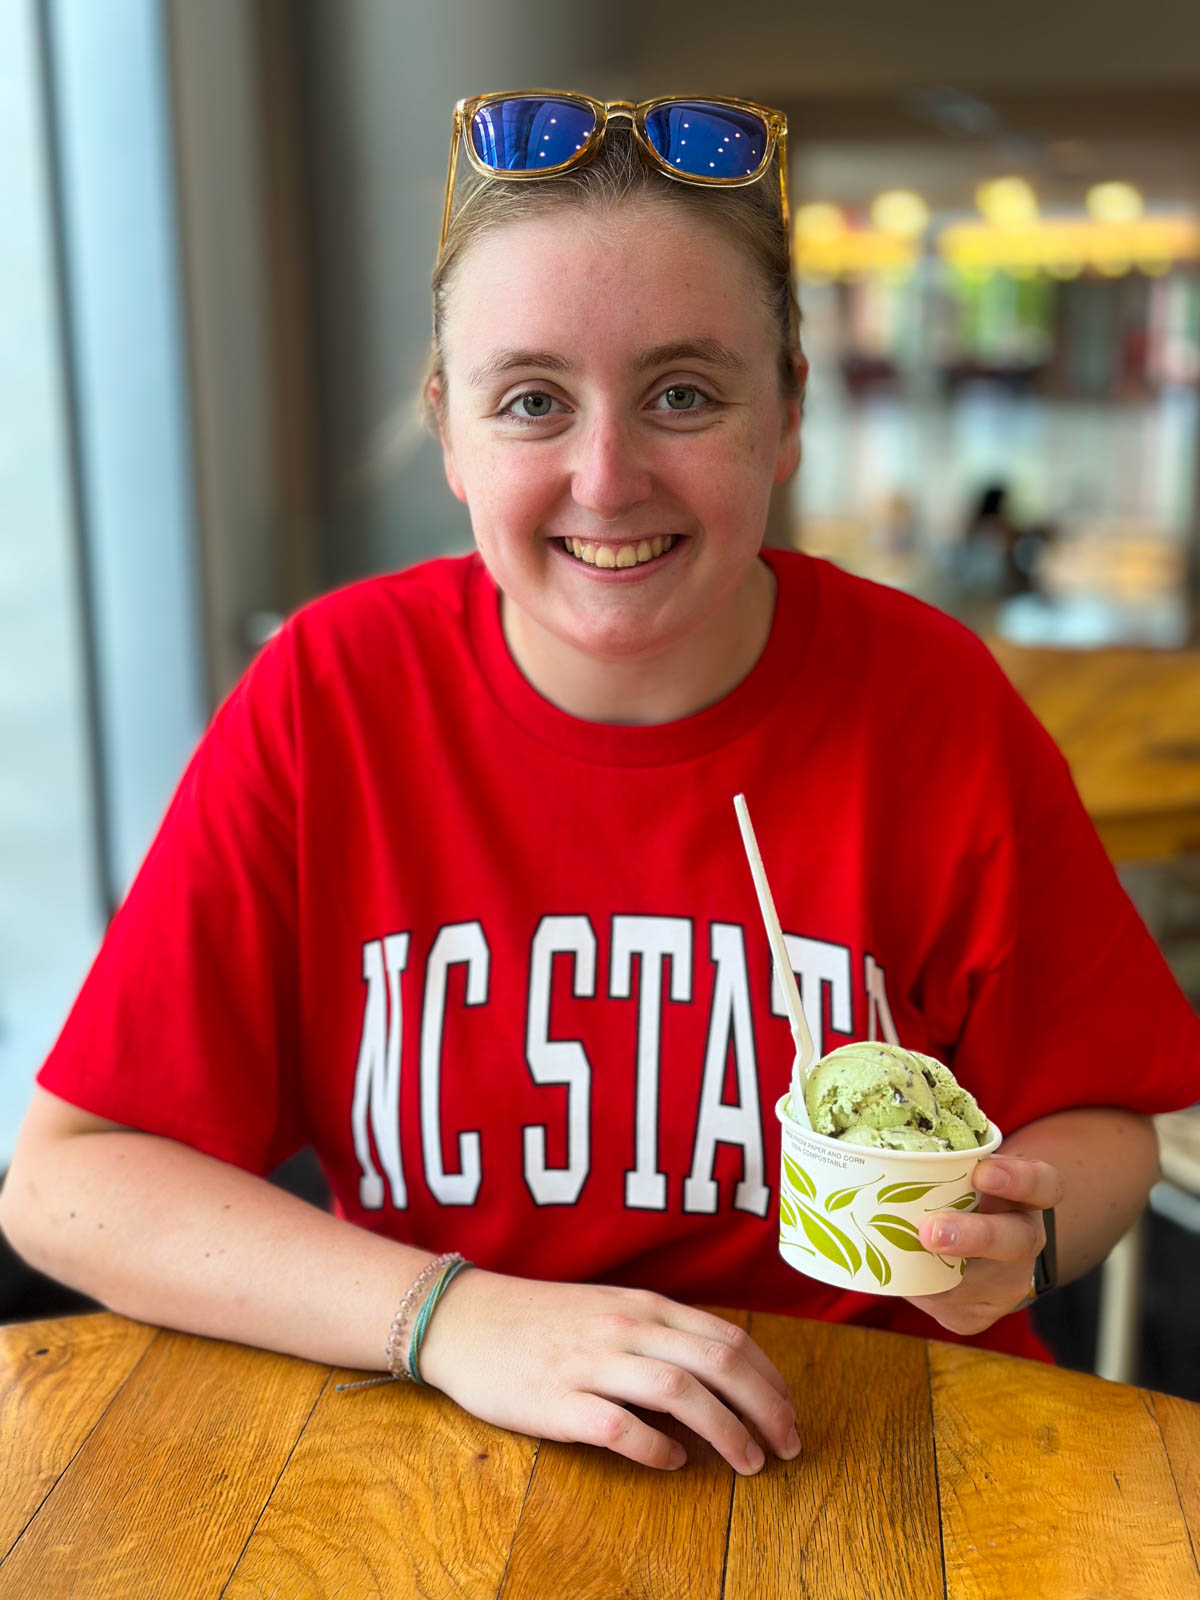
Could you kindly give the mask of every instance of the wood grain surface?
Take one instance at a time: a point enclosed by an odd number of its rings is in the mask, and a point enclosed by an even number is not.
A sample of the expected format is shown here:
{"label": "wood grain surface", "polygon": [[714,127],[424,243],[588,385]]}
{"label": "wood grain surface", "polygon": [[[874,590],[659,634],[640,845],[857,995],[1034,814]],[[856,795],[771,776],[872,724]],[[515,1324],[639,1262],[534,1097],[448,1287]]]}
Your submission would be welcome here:
{"label": "wood grain surface", "polygon": [[0,1329],[1,1600],[492,1600],[1041,1600],[1200,1600],[1200,1405],[963,1347],[786,1318],[725,1313],[744,1323],[785,1374],[798,1406],[802,1456],[744,1479],[687,1432],[655,1417],[689,1449],[688,1465],[669,1475],[635,1467],[602,1450],[537,1441],[483,1425],[437,1393],[391,1384],[339,1394],[336,1385],[359,1375],[97,1315]]}
{"label": "wood grain surface", "polygon": [[1159,1427],[1170,1463],[1182,1513],[1189,1531],[1194,1556],[1200,1567],[1200,1407],[1173,1396],[1150,1393],[1148,1400]]}
{"label": "wood grain surface", "polygon": [[156,1336],[156,1330],[109,1314],[0,1327],[0,1554],[7,1554]]}
{"label": "wood grain surface", "polygon": [[1200,652],[1115,649],[1091,651],[1027,649],[989,638],[988,643],[1003,669],[1066,757],[1084,803],[1112,859],[1124,862],[1166,858],[1200,849]]}
{"label": "wood grain surface", "polygon": [[989,1600],[998,1595],[1020,1596],[1022,1600],[1092,1600],[1124,1596],[1160,1600],[1200,1600],[1200,1575],[1158,1422],[1142,1391],[1031,1362],[1021,1363],[1019,1373],[982,1351],[930,1342],[934,1424],[943,1529],[947,1600]]}
{"label": "wood grain surface", "polygon": [[108,1406],[0,1569],[0,1600],[79,1596],[91,1600],[131,1600],[135,1597],[212,1597],[221,1591],[328,1377],[328,1370],[286,1357],[162,1331]]}
{"label": "wood grain surface", "polygon": [[[735,1474],[715,1451],[670,1419],[658,1414],[640,1413],[656,1428],[683,1443],[688,1453],[687,1465],[675,1472],[652,1473],[602,1450],[543,1443],[502,1590],[503,1600],[542,1600],[555,1593],[564,1569],[573,1573],[572,1600],[721,1600],[726,1541]],[[725,1311],[719,1314],[745,1328],[749,1322],[745,1313]],[[577,1512],[564,1521],[562,1508],[570,1506]],[[647,1476],[655,1478],[653,1493],[647,1493]]]}
{"label": "wood grain surface", "polygon": [[[876,1600],[882,1595],[924,1600],[941,1592],[942,1572],[927,1360],[923,1343],[895,1335],[755,1314],[750,1331],[784,1374],[796,1403],[803,1451],[793,1463],[776,1463],[755,1478],[740,1481],[734,1493],[725,1600],[746,1600],[783,1591],[793,1596],[838,1596],[840,1600]],[[776,1588],[786,1573],[786,1591]]]}
{"label": "wood grain surface", "polygon": [[398,1383],[339,1393],[335,1384],[362,1378],[359,1373],[337,1372],[327,1385],[237,1566],[223,1600],[284,1596],[289,1600],[324,1600],[328,1597],[446,1596],[459,1600],[495,1600],[518,1523],[536,1453],[536,1441],[483,1425],[438,1393]]}

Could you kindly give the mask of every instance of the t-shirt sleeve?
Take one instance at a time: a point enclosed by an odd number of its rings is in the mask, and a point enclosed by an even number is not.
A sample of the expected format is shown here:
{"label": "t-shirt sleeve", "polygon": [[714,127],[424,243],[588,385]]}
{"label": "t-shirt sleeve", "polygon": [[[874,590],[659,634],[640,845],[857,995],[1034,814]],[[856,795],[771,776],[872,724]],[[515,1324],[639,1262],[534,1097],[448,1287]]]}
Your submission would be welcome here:
{"label": "t-shirt sleeve", "polygon": [[1065,760],[1016,695],[1007,696],[1000,720],[1004,756],[1016,789],[1016,826],[1004,849],[994,853],[976,888],[992,901],[986,914],[1006,929],[994,961],[975,974],[964,1026],[952,1049],[953,1063],[964,1082],[979,1082],[984,1105],[1007,1132],[1061,1109],[1112,1105],[1151,1115],[1200,1101],[1200,1022],[1118,879],[1074,786]]}
{"label": "t-shirt sleeve", "polygon": [[305,1142],[299,1099],[295,789],[287,630],[261,656],[216,716],[187,768],[148,855],[115,918],[53,1051],[37,1076],[40,1086],[83,1109],[146,1132],[167,1136],[249,1170],[264,1174]]}

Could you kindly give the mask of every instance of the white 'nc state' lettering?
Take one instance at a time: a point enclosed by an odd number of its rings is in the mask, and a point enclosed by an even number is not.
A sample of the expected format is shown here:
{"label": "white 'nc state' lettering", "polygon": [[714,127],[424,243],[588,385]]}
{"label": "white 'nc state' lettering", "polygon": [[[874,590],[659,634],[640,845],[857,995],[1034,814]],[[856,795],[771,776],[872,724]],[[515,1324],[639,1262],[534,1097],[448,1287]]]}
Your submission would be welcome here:
{"label": "white 'nc state' lettering", "polygon": [[[817,1060],[824,1054],[823,1031],[824,1011],[822,985],[830,986],[830,1020],[833,1031],[849,1035],[853,1032],[850,953],[846,946],[784,933],[784,942],[792,969],[796,976],[806,1019],[809,1024]],[[772,1015],[786,1018],[787,1010],[778,976],[772,969],[771,1005]]]}
{"label": "white 'nc state' lettering", "polygon": [[632,957],[639,956],[639,997],[635,1111],[635,1166],[626,1173],[625,1204],[629,1209],[666,1210],[666,1175],[658,1169],[658,1120],[663,961],[671,960],[670,999],[683,1004],[691,1001],[692,933],[690,919],[616,914],[613,918],[610,987],[611,998],[629,998],[632,991]]}
{"label": "white 'nc state' lettering", "polygon": [[372,1139],[388,1181],[393,1206],[400,1210],[408,1204],[401,1154],[399,1109],[402,1031],[402,1001],[400,977],[407,963],[409,936],[407,932],[368,942],[363,948],[363,978],[368,985],[352,1108],[353,1141],[360,1169],[360,1204],[369,1211],[383,1208],[384,1182],[371,1155]]}
{"label": "white 'nc state' lettering", "polygon": [[[684,1184],[684,1211],[712,1214],[718,1210],[718,1186],[713,1176],[717,1143],[729,1143],[742,1149],[743,1177],[735,1187],[733,1207],[765,1217],[771,1193],[763,1181],[764,1153],[749,985],[743,931],[739,925],[716,923],[710,929],[711,953],[716,969],[697,1126],[691,1170]],[[732,1040],[739,1099],[734,1104],[722,1100],[729,1046]]]}
{"label": "white 'nc state' lettering", "polygon": [[597,939],[587,916],[545,916],[538,926],[532,946],[527,1021],[526,1060],[535,1084],[566,1084],[568,1088],[567,1133],[567,1163],[563,1169],[546,1165],[546,1125],[526,1126],[523,1131],[524,1180],[536,1204],[574,1204],[589,1173],[591,1066],[581,1042],[549,1039],[550,997],[554,958],[557,953],[574,955],[572,992],[576,998],[592,998],[595,994]]}
{"label": "white 'nc state' lettering", "polygon": [[490,952],[481,924],[475,921],[444,926],[438,933],[427,961],[420,1058],[421,1130],[426,1179],[432,1195],[443,1205],[473,1205],[481,1182],[480,1134],[475,1130],[458,1135],[458,1173],[447,1173],[443,1162],[440,1099],[441,1060],[448,968],[459,963],[467,966],[466,1006],[475,1006],[487,1002]]}

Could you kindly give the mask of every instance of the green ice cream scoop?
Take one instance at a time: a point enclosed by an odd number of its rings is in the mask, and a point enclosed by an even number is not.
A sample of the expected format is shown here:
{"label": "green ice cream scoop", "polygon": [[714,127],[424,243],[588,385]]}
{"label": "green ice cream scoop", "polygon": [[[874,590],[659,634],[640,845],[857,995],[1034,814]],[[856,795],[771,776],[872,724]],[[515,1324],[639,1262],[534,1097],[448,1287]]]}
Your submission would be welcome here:
{"label": "green ice cream scoop", "polygon": [[959,1085],[948,1068],[934,1058],[882,1042],[860,1042],[841,1047],[821,1059],[808,1075],[804,1100],[815,1131],[853,1143],[900,1150],[939,1151],[976,1148],[987,1141],[988,1123],[973,1097]]}

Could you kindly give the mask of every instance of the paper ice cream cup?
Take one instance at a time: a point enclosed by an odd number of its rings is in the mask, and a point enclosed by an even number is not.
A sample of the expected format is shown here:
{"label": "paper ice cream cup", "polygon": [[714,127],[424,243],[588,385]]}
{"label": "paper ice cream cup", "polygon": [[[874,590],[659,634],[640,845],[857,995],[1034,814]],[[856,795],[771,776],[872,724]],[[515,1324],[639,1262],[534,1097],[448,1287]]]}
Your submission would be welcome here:
{"label": "paper ice cream cup", "polygon": [[834,1287],[878,1295],[906,1296],[936,1294],[956,1286],[965,1270],[965,1261],[928,1252],[918,1239],[919,1223],[934,1211],[974,1211],[979,1199],[972,1182],[976,1161],[993,1153],[1001,1143],[1001,1131],[989,1120],[987,1141],[975,1150],[938,1152],[899,1151],[855,1145],[809,1130],[790,1116],[790,1093],[779,1099],[775,1110],[781,1124],[782,1166],[779,1207],[781,1257],[799,1272]]}

